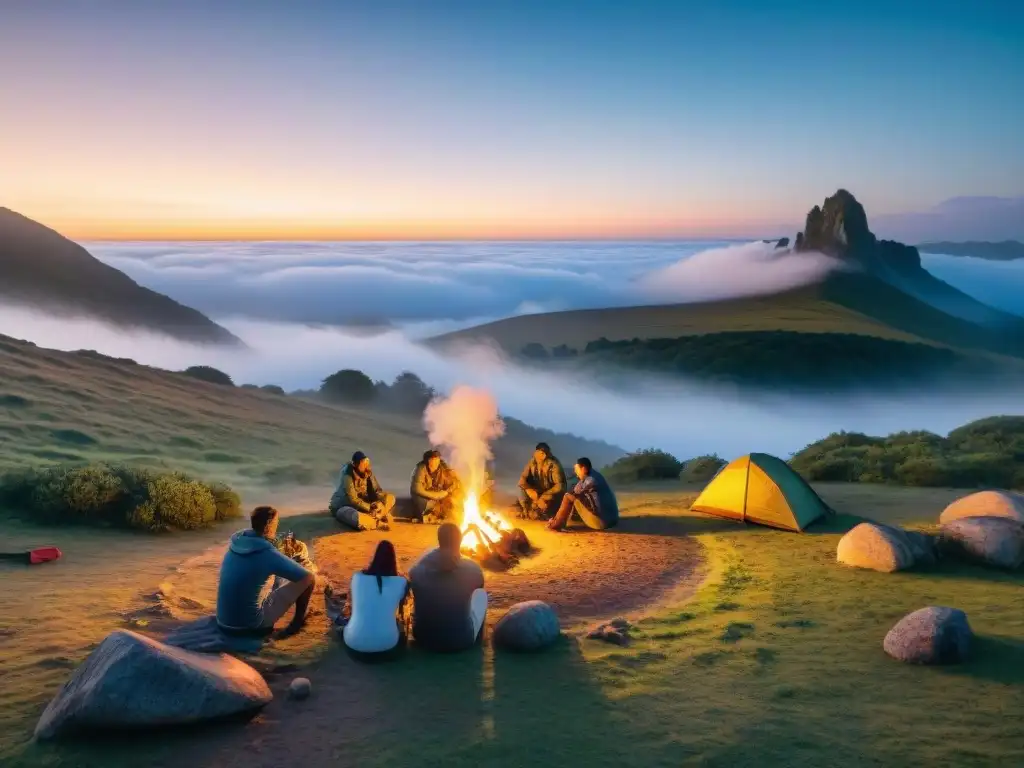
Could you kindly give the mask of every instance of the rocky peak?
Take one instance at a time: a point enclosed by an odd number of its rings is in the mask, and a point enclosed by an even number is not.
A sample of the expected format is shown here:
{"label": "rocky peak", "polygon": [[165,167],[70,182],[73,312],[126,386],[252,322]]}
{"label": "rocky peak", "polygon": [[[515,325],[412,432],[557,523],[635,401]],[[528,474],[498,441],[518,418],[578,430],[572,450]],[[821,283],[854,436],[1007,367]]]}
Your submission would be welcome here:
{"label": "rocky peak", "polygon": [[850,192],[840,188],[835,194],[825,199],[822,206],[814,206],[808,214],[804,231],[796,234],[795,251],[819,251],[877,273],[887,267],[902,272],[920,269],[920,257],[916,248],[892,241],[878,241],[869,228],[865,209]]}

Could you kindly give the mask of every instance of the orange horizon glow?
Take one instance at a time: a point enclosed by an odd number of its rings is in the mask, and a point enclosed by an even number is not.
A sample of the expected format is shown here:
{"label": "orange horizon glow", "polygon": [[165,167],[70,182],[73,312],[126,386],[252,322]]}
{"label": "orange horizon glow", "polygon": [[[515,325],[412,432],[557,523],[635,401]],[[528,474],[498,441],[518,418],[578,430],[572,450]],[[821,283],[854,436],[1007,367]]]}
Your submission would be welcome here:
{"label": "orange horizon glow", "polygon": [[246,218],[161,220],[121,220],[39,215],[23,209],[16,211],[74,240],[119,242],[172,241],[343,241],[574,240],[648,240],[690,238],[769,237],[778,233],[789,234],[777,221],[737,222],[721,217],[705,217],[690,221],[619,219],[604,217],[567,217],[563,220],[541,219],[424,219],[340,222],[331,220],[253,219]]}

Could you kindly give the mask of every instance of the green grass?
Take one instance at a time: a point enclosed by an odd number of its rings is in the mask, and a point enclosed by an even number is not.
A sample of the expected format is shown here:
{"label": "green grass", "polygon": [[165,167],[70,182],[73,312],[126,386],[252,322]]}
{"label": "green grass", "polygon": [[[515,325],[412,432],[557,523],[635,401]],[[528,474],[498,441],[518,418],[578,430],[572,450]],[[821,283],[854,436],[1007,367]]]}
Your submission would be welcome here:
{"label": "green grass", "polygon": [[[235,485],[258,497],[270,490],[297,485],[331,486],[340,468],[357,448],[371,455],[382,481],[401,491],[428,442],[418,414],[373,412],[363,408],[326,405],[269,391],[225,387],[178,374],[109,358],[48,350],[4,337],[0,347],[0,473],[59,462],[128,464],[174,470]],[[508,436],[497,443],[496,456],[510,477],[518,473],[538,440],[547,439],[567,455],[580,455],[581,440],[510,422]],[[606,454],[614,458],[619,451],[608,445]]]}
{"label": "green grass", "polygon": [[[522,766],[543,758],[546,765],[673,766],[690,763],[715,766],[1006,765],[1018,763],[1022,742],[1015,713],[1024,676],[1024,586],[1022,575],[949,564],[918,572],[882,574],[845,568],[834,563],[841,528],[858,512],[901,524],[930,525],[955,492],[854,486],[820,486],[826,501],[844,515],[825,530],[802,535],[735,525],[680,511],[692,496],[666,486],[622,495],[627,515],[662,516],[665,530],[697,536],[706,550],[710,572],[702,588],[690,601],[666,604],[639,622],[636,642],[627,649],[574,638],[541,655],[521,656],[486,652],[443,657],[414,654],[397,663],[357,669],[379,683],[383,707],[365,728],[343,730],[334,712],[318,712],[313,698],[302,716],[323,719],[322,727],[303,736],[322,739],[317,753],[362,765]],[[905,613],[931,603],[964,608],[979,639],[973,661],[953,668],[906,666],[887,657],[880,647],[886,631]],[[22,751],[16,764],[37,764],[62,757],[76,764],[129,765],[140,747]],[[145,743],[147,760],[172,759],[188,740],[166,738]],[[332,651],[310,673],[315,687],[341,659]],[[264,734],[273,724],[249,725]]]}

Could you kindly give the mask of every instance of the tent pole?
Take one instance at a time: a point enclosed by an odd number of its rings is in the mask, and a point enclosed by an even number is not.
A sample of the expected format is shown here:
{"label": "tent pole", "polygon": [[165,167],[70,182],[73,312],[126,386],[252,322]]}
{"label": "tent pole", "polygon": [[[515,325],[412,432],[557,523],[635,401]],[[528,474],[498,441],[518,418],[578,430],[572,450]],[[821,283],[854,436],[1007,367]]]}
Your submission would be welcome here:
{"label": "tent pole", "polygon": [[751,461],[748,456],[745,478],[745,482],[743,504],[741,514],[742,514],[741,521],[745,523],[746,521],[746,513],[749,485],[749,481]]}

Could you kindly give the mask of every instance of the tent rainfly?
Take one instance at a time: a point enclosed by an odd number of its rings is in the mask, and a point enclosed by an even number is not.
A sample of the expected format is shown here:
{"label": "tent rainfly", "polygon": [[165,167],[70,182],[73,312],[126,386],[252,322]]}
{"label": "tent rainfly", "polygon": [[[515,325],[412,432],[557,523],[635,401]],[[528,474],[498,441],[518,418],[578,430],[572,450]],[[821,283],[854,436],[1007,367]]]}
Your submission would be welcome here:
{"label": "tent rainfly", "polygon": [[793,531],[802,531],[813,522],[829,513],[829,508],[802,477],[797,474],[787,463],[776,457],[761,453],[752,453],[732,461],[721,469],[693,503],[691,509],[711,515]]}

